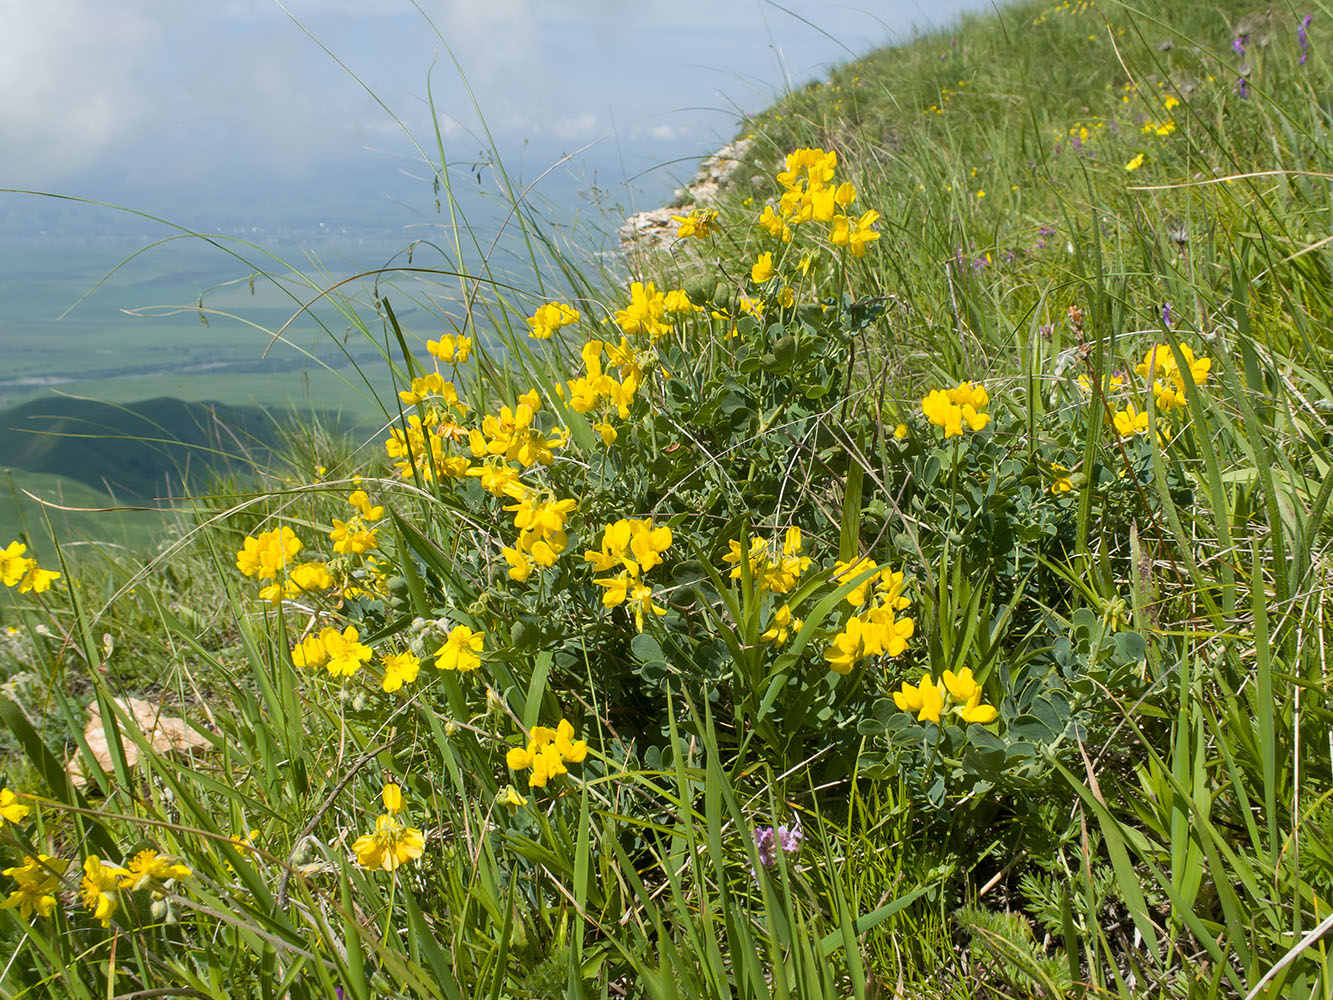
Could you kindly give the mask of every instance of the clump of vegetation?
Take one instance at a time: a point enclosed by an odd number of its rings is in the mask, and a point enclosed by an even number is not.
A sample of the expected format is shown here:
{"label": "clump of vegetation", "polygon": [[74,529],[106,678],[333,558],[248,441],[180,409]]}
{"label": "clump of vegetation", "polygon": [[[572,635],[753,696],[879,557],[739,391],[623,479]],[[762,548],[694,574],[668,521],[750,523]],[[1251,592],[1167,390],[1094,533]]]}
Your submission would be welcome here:
{"label": "clump of vegetation", "polygon": [[[537,293],[462,278],[466,312],[434,329],[403,328],[389,288],[372,304],[394,356],[397,402],[371,455],[314,432],[269,491],[229,498],[141,568],[115,554],[57,579],[11,545],[3,579],[15,592],[0,711],[13,736],[0,800],[6,995],[411,996],[1328,996],[1323,934],[1329,930],[1327,601],[1332,273],[1320,226],[1329,209],[1328,71],[1311,20],[1160,3],[1147,10],[1069,2],[1019,5],[845,67],[750,122],[752,159],[719,203],[680,214],[677,240],[620,285],[565,266],[559,292],[542,264],[540,222],[527,217]],[[163,716],[149,725],[118,696],[156,694]]]}

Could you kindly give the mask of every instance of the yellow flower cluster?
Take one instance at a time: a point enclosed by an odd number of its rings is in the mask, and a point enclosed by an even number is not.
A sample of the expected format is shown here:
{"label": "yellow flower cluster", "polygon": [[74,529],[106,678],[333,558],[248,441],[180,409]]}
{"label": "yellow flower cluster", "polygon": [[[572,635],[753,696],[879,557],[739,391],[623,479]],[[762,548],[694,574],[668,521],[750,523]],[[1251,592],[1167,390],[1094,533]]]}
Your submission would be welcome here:
{"label": "yellow flower cluster", "polygon": [[[118,906],[120,891],[135,891],[146,888],[159,892],[165,884],[189,877],[193,874],[189,867],[147,848],[135,855],[125,867],[104,863],[98,856],[89,856],[83,863],[84,874],[80,886],[80,898],[93,917],[107,928]],[[63,877],[70,864],[68,860],[39,853],[36,857],[25,856],[23,865],[5,869],[2,874],[13,879],[18,886],[1,905],[0,909],[16,909],[24,920],[31,920],[34,913],[43,918],[49,917],[55,906]]]}
{"label": "yellow flower cluster", "polygon": [[946,390],[932,390],[921,402],[922,413],[931,423],[944,429],[946,439],[964,434],[964,428],[980,432],[990,421],[990,416],[984,411],[989,402],[989,397],[984,387],[978,383],[963,382],[954,388]]}
{"label": "yellow flower cluster", "polygon": [[824,655],[830,669],[840,674],[849,674],[862,659],[882,655],[893,657],[903,654],[915,630],[914,618],[897,618],[897,613],[910,607],[910,599],[903,594],[904,574],[889,567],[880,567],[870,560],[863,558],[851,563],[836,561],[833,580],[838,583],[847,583],[866,574],[871,574],[847,595],[848,604],[864,610],[848,618],[842,631],[834,637]]}
{"label": "yellow flower cluster", "polygon": [[333,519],[333,528],[329,534],[336,554],[363,554],[378,547],[377,529],[368,527],[383,516],[384,510],[383,506],[371,504],[368,494],[363,490],[356,490],[348,498],[348,503],[359,512],[347,521]]}
{"label": "yellow flower cluster", "polygon": [[69,864],[68,860],[39,853],[36,858],[25,856],[23,865],[7,868],[1,874],[14,880],[18,885],[1,905],[0,909],[17,909],[24,920],[31,920],[34,913],[44,918],[49,916],[57,902],[55,893],[59,891],[62,877]]}
{"label": "yellow flower cluster", "polygon": [[520,531],[515,546],[502,548],[502,554],[509,565],[508,576],[519,583],[529,579],[534,565],[543,568],[552,567],[568,545],[568,537],[564,529],[569,515],[578,508],[574,499],[558,499],[548,491],[524,488],[514,504],[506,506],[505,510],[514,514],[514,526]]}
{"label": "yellow flower cluster", "polygon": [[507,765],[511,770],[520,771],[531,768],[531,773],[528,780],[528,787],[544,787],[552,777],[567,773],[566,763],[581,763],[586,757],[588,749],[586,741],[574,739],[575,729],[567,720],[562,718],[555,729],[538,725],[531,729],[526,747],[514,747],[508,750],[506,759]]}
{"label": "yellow flower cluster", "polygon": [[389,783],[384,786],[381,797],[385,812],[376,818],[374,832],[359,837],[351,846],[359,864],[364,867],[392,872],[406,862],[420,857],[424,853],[425,837],[421,830],[410,827],[397,816],[404,808],[401,790],[397,784]]}
{"label": "yellow flower cluster", "polygon": [[1186,407],[1189,403],[1185,388],[1187,376],[1195,386],[1205,383],[1211,370],[1211,358],[1196,358],[1192,349],[1188,344],[1182,342],[1178,345],[1180,353],[1186,363],[1186,367],[1181,369],[1169,345],[1156,344],[1146,354],[1142,363],[1136,366],[1135,371],[1141,377],[1152,382],[1152,388],[1158,409],[1164,412]]}
{"label": "yellow flower cluster", "polygon": [[1137,434],[1146,434],[1149,426],[1149,414],[1145,411],[1138,411],[1133,402],[1129,402],[1125,408],[1116,412],[1113,418],[1113,425],[1119,437],[1124,438],[1130,438]]}
{"label": "yellow flower cluster", "polygon": [[20,593],[42,593],[48,590],[52,582],[60,578],[60,573],[42,569],[38,565],[37,560],[25,556],[26,545],[14,540],[0,554],[0,577],[6,587],[12,588],[17,586]]}
{"label": "yellow flower cluster", "polygon": [[425,482],[435,481],[439,477],[462,478],[471,464],[464,455],[452,453],[447,446],[457,446],[468,437],[467,432],[457,421],[454,415],[465,416],[469,409],[461,400],[453,383],[444,381],[437,371],[413,380],[409,389],[398,394],[405,407],[427,404],[423,416],[414,413],[408,417],[404,428],[390,428],[390,437],[385,443],[386,453],[392,459],[400,477],[409,480],[419,476]]}
{"label": "yellow flower cluster", "polygon": [[[880,218],[878,211],[868,210],[855,219],[844,212],[856,199],[856,189],[850,182],[834,183],[837,163],[836,151],[825,151],[821,148],[801,148],[786,155],[785,169],[775,176],[784,191],[775,207],[767,204],[758,218],[758,226],[771,236],[785,242],[793,240],[793,228],[810,220],[830,225],[829,239],[833,245],[848,247],[854,257],[863,257],[870,243],[881,236],[871,228]],[[752,271],[752,280],[756,283],[767,281],[773,274],[771,262],[762,255]]]}
{"label": "yellow flower cluster", "polygon": [[316,561],[293,564],[294,557],[303,549],[303,544],[290,527],[281,528],[246,537],[242,548],[237,554],[236,565],[246,576],[275,581],[259,591],[258,599],[276,604],[296,597],[303,592],[328,589],[335,583],[324,562]]}
{"label": "yellow flower cluster", "polygon": [[538,308],[533,315],[525,319],[530,328],[529,338],[543,340],[548,339],[562,327],[578,322],[580,315],[573,307],[557,302],[550,302]]}
{"label": "yellow flower cluster", "polygon": [[[751,576],[761,593],[787,594],[794,588],[800,577],[812,563],[812,558],[803,555],[803,536],[800,527],[793,525],[786,530],[780,555],[772,553],[768,542],[757,536],[751,538],[750,549],[747,559]],[[733,564],[730,579],[741,579],[743,575],[741,563],[741,546],[738,540],[728,540],[729,551],[723,558],[723,562]]]}
{"label": "yellow flower cluster", "polygon": [[[554,460],[553,450],[564,447],[568,441],[568,432],[560,428],[549,435],[534,425],[534,418],[542,407],[542,401],[534,389],[520,397],[516,407],[502,406],[498,415],[485,414],[480,430],[473,428],[468,434],[471,451],[475,457],[502,456],[509,462],[516,462],[525,469],[537,464],[550,465]],[[465,467],[460,476],[468,474]]]}
{"label": "yellow flower cluster", "polygon": [[687,216],[671,215],[671,220],[680,224],[676,235],[682,239],[692,238],[703,239],[710,237],[718,217],[717,209],[696,209]]}
{"label": "yellow flower cluster", "polygon": [[594,583],[606,589],[602,601],[604,606],[609,608],[627,605],[634,617],[637,629],[642,632],[646,614],[665,615],[666,609],[654,603],[652,589],[643,578],[646,573],[662,562],[662,556],[672,544],[672,533],[669,525],[655,527],[650,519],[621,519],[604,527],[600,551],[586,550],[584,558],[597,573],[608,573],[620,568],[614,576],[594,579]]}
{"label": "yellow flower cluster", "polygon": [[654,342],[671,330],[671,323],[700,310],[683,290],[658,291],[652,281],[646,282],[634,281],[630,288],[631,302],[613,315],[624,334],[632,335],[644,333]]}
{"label": "yellow flower cluster", "polygon": [[[642,370],[637,361],[635,350],[623,336],[618,345],[598,340],[589,341],[581,351],[586,373],[583,377],[572,380],[565,385],[556,384],[557,393],[568,401],[571,408],[581,414],[588,414],[603,403],[621,419],[629,417],[629,407],[642,380]],[[593,424],[607,446],[614,443],[618,435],[616,429],[607,418]],[[603,368],[603,354],[609,367],[618,370],[619,380]]]}
{"label": "yellow flower cluster", "polygon": [[461,334],[457,335],[446,334],[438,340],[428,340],[427,349],[430,354],[438,358],[440,362],[455,366],[466,363],[470,356],[472,345],[472,338]]}
{"label": "yellow flower cluster", "polygon": [[950,670],[944,670],[941,685],[936,685],[929,673],[924,673],[918,686],[902,682],[900,691],[894,692],[895,703],[900,710],[915,713],[919,721],[941,722],[942,716],[951,712],[957,714],[963,722],[985,724],[994,720],[997,712],[993,706],[982,703],[983,692],[980,684],[975,681],[971,668],[964,668],[956,674]]}
{"label": "yellow flower cluster", "polygon": [[372,648],[360,642],[358,630],[349,624],[340,633],[335,627],[326,627],[317,634],[307,635],[291,652],[292,662],[297,667],[325,667],[333,677],[350,677],[358,671],[363,663],[369,662],[373,655]]}

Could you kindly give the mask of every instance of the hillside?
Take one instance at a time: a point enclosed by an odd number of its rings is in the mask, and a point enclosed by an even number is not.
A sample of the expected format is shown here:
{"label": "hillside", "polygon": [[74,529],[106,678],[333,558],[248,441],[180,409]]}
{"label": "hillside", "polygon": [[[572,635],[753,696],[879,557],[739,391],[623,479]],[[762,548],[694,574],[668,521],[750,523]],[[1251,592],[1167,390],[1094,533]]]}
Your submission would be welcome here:
{"label": "hillside", "polygon": [[187,492],[187,484],[226,471],[236,471],[267,462],[278,436],[278,420],[274,415],[254,407],[233,406],[221,403],[192,403],[168,396],[120,405],[64,396],[33,401],[0,412],[0,468],[66,477],[128,503],[164,503]]}

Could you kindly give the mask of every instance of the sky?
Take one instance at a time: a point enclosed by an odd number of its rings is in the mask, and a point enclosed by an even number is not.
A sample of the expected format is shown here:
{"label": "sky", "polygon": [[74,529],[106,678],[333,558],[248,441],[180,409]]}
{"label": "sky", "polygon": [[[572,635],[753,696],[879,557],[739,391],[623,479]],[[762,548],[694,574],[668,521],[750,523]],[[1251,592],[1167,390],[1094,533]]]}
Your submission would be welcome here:
{"label": "sky", "polygon": [[[882,0],[845,4],[816,0],[426,0],[214,0],[198,4],[172,0],[0,0],[5,30],[0,37],[0,187],[31,189],[125,204],[199,228],[405,224],[433,200],[427,161],[436,158],[436,124],[448,158],[466,171],[484,146],[477,106],[509,167],[532,179],[565,154],[584,150],[555,172],[580,179],[543,181],[559,197],[567,186],[592,182],[629,194],[624,182],[634,180],[636,198],[661,199],[692,172],[698,159],[733,136],[740,113],[760,110],[787,86],[800,86],[841,60],[990,5],[989,0]],[[110,219],[81,207],[0,194],[0,235],[14,238],[24,226],[79,227],[80,219]]]}

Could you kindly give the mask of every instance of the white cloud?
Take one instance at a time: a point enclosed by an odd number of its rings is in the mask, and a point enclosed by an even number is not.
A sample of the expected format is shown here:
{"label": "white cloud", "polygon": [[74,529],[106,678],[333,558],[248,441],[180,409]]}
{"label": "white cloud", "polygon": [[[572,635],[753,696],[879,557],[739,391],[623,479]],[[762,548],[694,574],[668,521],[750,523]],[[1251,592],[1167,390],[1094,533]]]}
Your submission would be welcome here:
{"label": "white cloud", "polygon": [[162,39],[162,26],[144,10],[127,9],[119,4],[92,4],[77,0],[46,0],[42,4],[13,0],[0,0],[0,82],[0,147],[6,151],[2,177],[11,183],[39,182],[47,176],[74,171],[94,164],[104,152],[132,136],[151,119],[146,57]]}
{"label": "white cloud", "polygon": [[661,123],[647,128],[645,133],[647,137],[654,140],[663,141],[674,139],[682,132],[669,124]]}
{"label": "white cloud", "polygon": [[599,124],[597,116],[589,112],[584,112],[575,115],[563,117],[555,121],[550,127],[550,134],[557,139],[566,140],[578,140],[592,138],[603,130]]}

